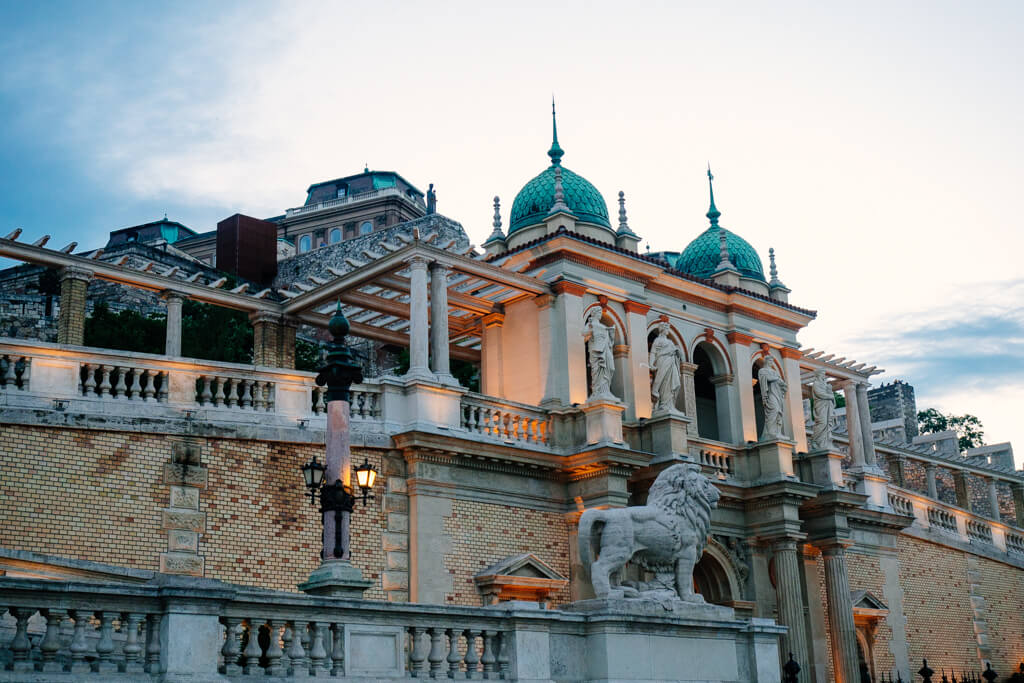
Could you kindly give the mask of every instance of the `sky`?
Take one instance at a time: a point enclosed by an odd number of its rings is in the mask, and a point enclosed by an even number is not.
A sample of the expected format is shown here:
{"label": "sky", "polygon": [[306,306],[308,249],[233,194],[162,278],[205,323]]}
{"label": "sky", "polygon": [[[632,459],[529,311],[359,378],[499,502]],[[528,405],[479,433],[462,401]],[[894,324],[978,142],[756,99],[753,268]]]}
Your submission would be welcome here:
{"label": "sky", "polygon": [[565,166],[587,177],[611,203],[624,190],[630,225],[653,250],[680,250],[707,226],[707,163],[712,165],[721,224],[747,239],[763,256],[773,247],[792,303],[820,312],[799,338],[803,345],[886,368],[879,382],[902,378],[916,387],[918,407],[979,416],[989,442],[1015,441],[1018,466],[1024,459],[1024,240],[1019,209],[1024,173],[1024,91],[1018,68],[1024,61],[1024,3],[595,2],[435,3],[189,2],[0,2],[0,231],[23,227],[29,240],[50,233],[55,243],[100,246],[110,230],[168,217],[204,232],[235,211],[266,218],[303,203],[308,185],[370,168],[397,171],[421,189],[435,183],[439,211],[461,222],[478,244],[490,234],[495,194],[507,212],[518,189],[548,164],[551,94],[555,94]]}

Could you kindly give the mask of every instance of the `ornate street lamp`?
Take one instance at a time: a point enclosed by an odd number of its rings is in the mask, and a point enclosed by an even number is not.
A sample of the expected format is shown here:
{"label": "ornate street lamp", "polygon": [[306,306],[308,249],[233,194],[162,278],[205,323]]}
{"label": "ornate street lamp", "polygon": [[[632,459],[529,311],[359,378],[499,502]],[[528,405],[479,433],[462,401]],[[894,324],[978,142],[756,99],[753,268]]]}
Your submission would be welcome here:
{"label": "ornate street lamp", "polygon": [[310,461],[301,466],[302,473],[305,485],[310,495],[310,504],[315,505],[316,495],[322,485],[326,469],[324,465],[317,460],[314,453]]}
{"label": "ornate street lamp", "polygon": [[356,476],[358,485],[362,493],[362,502],[365,507],[368,498],[372,499],[374,497],[370,493],[375,483],[377,476],[377,471],[375,467],[368,462],[368,459],[364,458],[364,463],[355,469]]}

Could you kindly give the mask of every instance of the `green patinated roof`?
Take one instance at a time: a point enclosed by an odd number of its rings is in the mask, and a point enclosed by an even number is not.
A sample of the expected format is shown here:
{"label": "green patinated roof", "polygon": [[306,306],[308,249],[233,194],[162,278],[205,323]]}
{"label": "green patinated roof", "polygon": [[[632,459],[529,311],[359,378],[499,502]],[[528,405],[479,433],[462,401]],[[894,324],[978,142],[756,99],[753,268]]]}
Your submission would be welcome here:
{"label": "green patinated roof", "polygon": [[[541,223],[548,214],[554,202],[555,192],[555,165],[553,164],[527,183],[515,197],[511,210],[509,234],[520,228]],[[579,221],[611,228],[606,202],[601,194],[591,183],[581,176],[562,166],[562,180],[565,202]]]}
{"label": "green patinated roof", "polygon": [[[688,274],[703,278],[710,278],[716,270],[720,261],[719,231],[725,229],[713,224],[691,242],[677,258],[675,262],[675,268]],[[754,248],[742,238],[726,229],[726,241],[730,261],[743,276],[765,281],[762,262]]]}

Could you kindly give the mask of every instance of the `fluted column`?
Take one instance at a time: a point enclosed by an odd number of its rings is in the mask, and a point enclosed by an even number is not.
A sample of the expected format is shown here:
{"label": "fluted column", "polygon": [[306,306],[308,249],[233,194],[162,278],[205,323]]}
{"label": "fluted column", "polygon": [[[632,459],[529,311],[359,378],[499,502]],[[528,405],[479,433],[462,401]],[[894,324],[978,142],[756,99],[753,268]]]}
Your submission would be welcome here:
{"label": "fluted column", "polygon": [[410,345],[410,366],[406,377],[432,378],[428,363],[428,344],[429,340],[428,321],[428,284],[427,273],[428,263],[426,259],[419,255],[414,255],[407,260],[410,272],[410,325],[409,329]]}
{"label": "fluted column", "polygon": [[862,446],[866,464],[870,466],[876,466],[876,456],[874,447],[868,396],[867,395],[867,385],[859,382],[856,386],[858,414],[862,438]]}
{"label": "fluted column", "polygon": [[181,293],[170,290],[165,290],[160,294],[166,303],[166,329],[165,352],[167,356],[181,356],[182,310],[184,297]]}
{"label": "fluted column", "polygon": [[800,561],[797,551],[797,541],[793,539],[780,539],[773,544],[777,602],[779,623],[788,627],[788,632],[782,640],[780,652],[787,654],[791,652],[801,666],[806,668],[809,661],[809,652],[800,581],[799,565]]}
{"label": "fluted column", "polygon": [[847,382],[844,389],[847,430],[849,441],[849,448],[853,467],[862,468],[865,464],[865,459],[861,424],[860,423],[856,384],[852,382]]}
{"label": "fluted column", "polygon": [[685,412],[690,421],[687,425],[687,430],[688,434],[696,436],[698,432],[697,413],[694,380],[694,374],[698,367],[695,363],[682,362],[680,365]]}
{"label": "fluted column", "polygon": [[937,480],[936,476],[937,472],[937,466],[928,462],[925,466],[927,493],[928,497],[938,500],[937,484]]}
{"label": "fluted column", "polygon": [[447,287],[448,267],[437,262],[430,264],[430,349],[433,372],[441,378],[446,379],[450,378],[448,309],[448,291]]}
{"label": "fluted column", "polygon": [[860,681],[856,637],[856,629],[853,616],[845,552],[845,548],[840,545],[828,546],[822,550],[824,565],[831,647],[832,651],[834,676],[836,683],[856,683]]}

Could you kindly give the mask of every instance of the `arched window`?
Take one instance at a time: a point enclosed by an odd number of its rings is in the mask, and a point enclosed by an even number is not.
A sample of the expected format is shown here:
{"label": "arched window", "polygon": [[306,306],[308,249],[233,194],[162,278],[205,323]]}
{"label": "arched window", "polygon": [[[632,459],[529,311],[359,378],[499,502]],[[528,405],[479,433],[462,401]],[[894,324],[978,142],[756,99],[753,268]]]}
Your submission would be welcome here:
{"label": "arched window", "polygon": [[360,234],[363,235],[371,233],[373,230],[373,225],[372,221],[364,221],[360,226]]}
{"label": "arched window", "polygon": [[726,442],[730,440],[729,410],[729,384],[731,379],[727,372],[725,362],[717,348],[705,342],[701,342],[693,348],[693,362],[698,366],[694,374],[694,391],[696,404],[698,435],[704,438]]}
{"label": "arched window", "polygon": [[342,237],[341,228],[335,228],[330,231],[329,236],[329,243],[333,244],[341,241]]}
{"label": "arched window", "polygon": [[751,381],[753,385],[753,393],[755,416],[755,423],[759,439],[764,432],[764,407],[761,384],[758,380],[758,372],[764,365],[765,360],[759,359],[752,364],[751,369]]}
{"label": "arched window", "polygon": [[299,253],[304,253],[310,251],[312,243],[311,236],[309,235],[302,235],[299,241]]}

